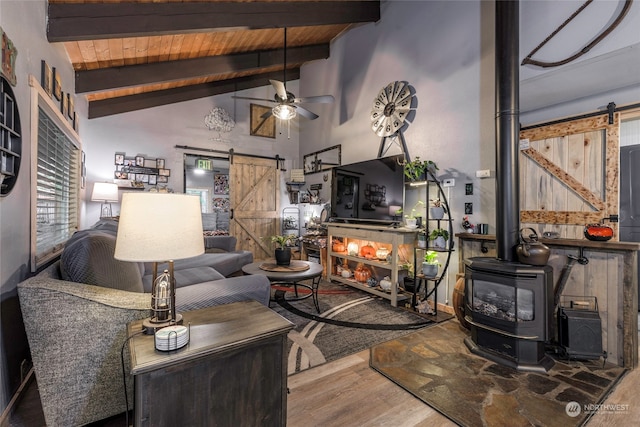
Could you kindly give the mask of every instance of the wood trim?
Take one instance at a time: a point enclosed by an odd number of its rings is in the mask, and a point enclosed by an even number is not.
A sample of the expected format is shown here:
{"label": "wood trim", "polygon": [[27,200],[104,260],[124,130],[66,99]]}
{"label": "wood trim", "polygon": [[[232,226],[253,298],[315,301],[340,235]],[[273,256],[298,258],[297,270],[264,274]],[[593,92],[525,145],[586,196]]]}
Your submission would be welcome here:
{"label": "wood trim", "polygon": [[218,28],[245,27],[256,29],[261,28],[287,27],[374,22],[380,20],[380,0],[367,1],[298,1],[276,2],[235,2],[231,1],[203,2],[133,3],[129,2],[107,3],[70,3],[48,2],[47,38],[49,42],[147,36],[174,33],[189,33],[207,31]]}
{"label": "wood trim", "polygon": [[[213,82],[158,91],[113,98],[92,101],[88,102],[88,118],[90,119],[164,105],[212,96],[246,89],[264,86],[269,79],[279,79],[283,76],[281,70],[237,79],[230,81]],[[295,80],[300,78],[300,68],[286,71],[288,80]]]}
{"label": "wood trim", "polygon": [[564,211],[545,211],[521,210],[520,216],[521,222],[526,223],[564,224],[584,225],[590,223],[599,223],[602,218],[602,212],[586,212]]}
{"label": "wood trim", "polygon": [[556,178],[568,186],[573,191],[590,204],[596,209],[603,210],[605,206],[603,202],[595,195],[586,188],[578,181],[567,173],[554,163],[546,158],[532,147],[524,150],[521,150],[521,152],[537,163]]}
{"label": "wood trim", "polygon": [[[81,93],[122,88],[139,85],[152,84],[210,76],[210,75],[250,71],[273,66],[281,66],[283,62],[284,49],[274,49],[276,50],[261,51],[229,55],[213,56],[183,60],[133,65],[122,67],[114,67],[82,71],[75,71],[75,93]],[[318,59],[325,59],[329,57],[329,44],[287,48],[287,56],[291,63],[301,63]]]}

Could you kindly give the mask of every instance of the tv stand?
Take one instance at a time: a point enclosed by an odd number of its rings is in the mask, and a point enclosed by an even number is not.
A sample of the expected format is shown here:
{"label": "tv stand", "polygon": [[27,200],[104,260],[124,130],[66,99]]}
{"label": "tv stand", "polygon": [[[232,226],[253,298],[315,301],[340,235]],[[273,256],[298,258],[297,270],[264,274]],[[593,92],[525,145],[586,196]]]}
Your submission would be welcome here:
{"label": "tv stand", "polygon": [[[342,283],[370,293],[390,301],[392,306],[397,307],[399,302],[410,299],[408,296],[399,292],[398,279],[398,272],[402,269],[400,259],[406,260],[413,259],[413,249],[417,231],[412,229],[385,224],[355,223],[328,223],[327,255],[327,271],[329,280]],[[360,264],[366,266],[378,281],[385,276],[390,276],[392,285],[390,290],[386,291],[378,286],[371,287],[367,282],[358,282],[353,276],[345,277],[338,273],[337,267],[346,264],[351,272]],[[376,250],[382,247],[389,249],[389,255],[387,259],[367,258],[360,256],[360,251],[356,254],[349,254],[347,250],[348,243],[356,243],[359,249],[366,245],[371,245]],[[332,244],[334,239],[343,241],[345,251],[335,252]]]}

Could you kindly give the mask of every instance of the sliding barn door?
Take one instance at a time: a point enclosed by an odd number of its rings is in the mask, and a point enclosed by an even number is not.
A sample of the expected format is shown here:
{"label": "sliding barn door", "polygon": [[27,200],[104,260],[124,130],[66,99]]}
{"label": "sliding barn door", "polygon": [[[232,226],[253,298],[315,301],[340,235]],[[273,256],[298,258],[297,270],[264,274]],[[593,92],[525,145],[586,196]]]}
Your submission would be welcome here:
{"label": "sliding barn door", "polygon": [[236,237],[238,241],[238,249],[247,250],[253,252],[255,260],[273,258],[273,246],[268,238],[273,235],[280,234],[280,199],[280,171],[276,159],[266,159],[237,155],[233,155],[230,159],[230,194],[232,213],[232,218],[230,222],[230,234]]}
{"label": "sliding barn door", "polygon": [[[528,140],[528,148],[521,147],[519,162],[520,172],[520,189],[521,227],[533,227],[541,235],[543,231],[556,231],[564,238],[583,239],[584,224],[600,222],[603,218],[619,214],[619,113],[615,113],[613,123],[609,124],[609,114],[524,130],[520,134],[521,142]],[[615,235],[613,240],[618,240],[617,224],[606,223],[614,228]]]}

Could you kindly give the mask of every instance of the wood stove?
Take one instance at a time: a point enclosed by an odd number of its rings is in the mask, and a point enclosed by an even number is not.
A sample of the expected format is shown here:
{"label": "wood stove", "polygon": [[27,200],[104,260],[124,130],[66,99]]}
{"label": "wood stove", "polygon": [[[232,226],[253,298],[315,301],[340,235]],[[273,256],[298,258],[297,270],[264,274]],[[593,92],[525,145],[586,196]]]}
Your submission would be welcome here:
{"label": "wood stove", "polygon": [[545,372],[554,365],[553,360],[545,354],[546,343],[551,339],[553,331],[553,275],[551,266],[533,266],[483,257],[476,257],[465,260],[465,320],[470,324],[471,336],[464,341],[467,347],[474,353],[521,371]]}

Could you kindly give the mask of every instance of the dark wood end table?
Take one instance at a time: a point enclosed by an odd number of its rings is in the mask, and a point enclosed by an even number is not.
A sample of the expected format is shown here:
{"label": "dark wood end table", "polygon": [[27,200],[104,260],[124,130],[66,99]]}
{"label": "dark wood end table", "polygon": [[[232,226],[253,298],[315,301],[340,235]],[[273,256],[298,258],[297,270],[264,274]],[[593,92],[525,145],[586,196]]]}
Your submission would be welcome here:
{"label": "dark wood end table", "polygon": [[[243,272],[250,275],[261,274],[267,276],[273,285],[281,284],[293,286],[295,297],[287,299],[293,301],[312,297],[316,310],[320,313],[317,294],[319,285],[323,271],[323,266],[320,264],[307,261],[291,260],[292,267],[290,271],[269,271],[260,267],[266,263],[271,263],[274,261],[266,261],[262,260],[241,267]],[[298,285],[310,290],[309,294],[301,296],[298,293]],[[312,280],[310,285],[301,283],[300,282],[308,279]],[[302,266],[309,267],[303,270],[296,268]]]}
{"label": "dark wood end table", "polygon": [[[135,400],[135,426],[190,425],[286,425],[287,379],[287,333],[295,325],[256,301],[246,301],[206,308],[183,313],[184,325],[190,325],[190,341],[184,348],[164,353],[155,349],[154,336],[141,334],[134,336],[130,342],[131,372],[134,376]],[[128,324],[127,329],[129,336],[142,331],[142,320]]]}

